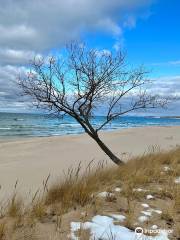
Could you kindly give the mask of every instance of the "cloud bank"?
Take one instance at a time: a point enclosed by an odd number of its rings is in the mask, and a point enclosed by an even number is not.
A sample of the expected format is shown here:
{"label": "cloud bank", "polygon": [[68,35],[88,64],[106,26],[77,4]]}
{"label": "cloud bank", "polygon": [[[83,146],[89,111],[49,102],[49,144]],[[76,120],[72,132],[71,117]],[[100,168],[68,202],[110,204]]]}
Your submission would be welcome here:
{"label": "cloud bank", "polygon": [[130,27],[135,25],[136,20],[152,2],[151,0],[113,0],[109,1],[103,0],[68,0],[64,1],[60,0],[33,0],[29,1],[25,0],[1,0],[0,13],[0,47],[7,48],[29,50],[34,50],[38,51],[58,47],[68,41],[77,38],[81,35],[81,32],[88,31],[106,31],[118,37],[122,32],[123,27]]}

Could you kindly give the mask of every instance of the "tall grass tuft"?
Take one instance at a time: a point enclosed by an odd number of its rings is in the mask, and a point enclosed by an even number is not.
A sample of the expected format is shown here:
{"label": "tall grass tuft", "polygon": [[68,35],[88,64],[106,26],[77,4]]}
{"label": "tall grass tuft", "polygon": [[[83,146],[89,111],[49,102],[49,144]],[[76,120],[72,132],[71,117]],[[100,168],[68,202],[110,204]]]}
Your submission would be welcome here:
{"label": "tall grass tuft", "polygon": [[0,225],[0,240],[5,240],[6,230],[6,223],[5,222],[1,222]]}

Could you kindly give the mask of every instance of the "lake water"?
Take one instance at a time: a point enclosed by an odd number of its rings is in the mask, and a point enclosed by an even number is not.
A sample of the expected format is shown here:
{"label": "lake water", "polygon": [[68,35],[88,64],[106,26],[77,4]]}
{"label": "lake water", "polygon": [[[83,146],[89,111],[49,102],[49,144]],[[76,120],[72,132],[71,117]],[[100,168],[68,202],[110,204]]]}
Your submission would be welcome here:
{"label": "lake water", "polygon": [[[67,116],[63,119],[59,119],[51,117],[47,115],[37,114],[32,114],[10,113],[0,113],[0,139],[11,138],[24,137],[47,136],[63,135],[72,134],[78,134],[83,132],[83,130],[79,124],[73,119]],[[105,127],[104,130],[113,130],[117,129],[126,128],[146,126],[175,126],[180,125],[180,119],[176,118],[164,118],[146,117],[124,116],[115,120],[110,124]],[[93,125],[99,125],[104,119],[104,117],[98,116],[93,119]]]}

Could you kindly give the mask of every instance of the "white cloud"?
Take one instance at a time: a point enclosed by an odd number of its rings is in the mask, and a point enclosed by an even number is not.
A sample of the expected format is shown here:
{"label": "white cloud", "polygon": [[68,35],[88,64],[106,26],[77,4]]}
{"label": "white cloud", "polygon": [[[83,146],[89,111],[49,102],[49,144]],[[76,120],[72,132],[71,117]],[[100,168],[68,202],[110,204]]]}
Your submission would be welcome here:
{"label": "white cloud", "polygon": [[153,79],[153,83],[151,91],[154,93],[160,94],[166,96],[179,96],[180,94],[180,76],[164,76],[166,77],[162,77]]}
{"label": "white cloud", "polygon": [[159,62],[150,63],[152,64],[150,65],[157,66],[180,66],[180,60],[173,60],[173,61]]}
{"label": "white cloud", "polygon": [[168,63],[172,65],[176,65],[180,66],[180,60],[176,60],[178,61],[171,61]]}
{"label": "white cloud", "polygon": [[72,39],[79,37],[82,31],[97,31],[95,30],[107,31],[117,36],[121,35],[123,26],[129,25],[135,25],[137,17],[141,15],[142,10],[151,4],[152,0],[113,0],[109,1],[103,0],[95,1],[97,0],[68,0],[64,1],[60,0],[33,0],[29,1],[19,0],[1,0],[0,13],[0,45],[12,49],[41,50],[45,50],[57,47]]}
{"label": "white cloud", "polygon": [[35,56],[38,54],[33,51],[28,51],[9,49],[4,49],[0,48],[0,64],[3,65],[10,65],[8,64],[14,65],[12,64],[16,65],[18,64],[25,65]]}
{"label": "white cloud", "polygon": [[115,22],[111,19],[109,18],[105,18],[107,19],[102,19],[97,22],[97,28],[102,29],[102,31],[107,32],[113,32],[111,33],[115,36],[120,36],[122,33],[122,28]]}
{"label": "white cloud", "polygon": [[5,110],[9,109],[14,110],[19,109],[24,109],[28,102],[29,101],[27,97],[23,98],[21,95],[17,82],[17,78],[19,73],[22,73],[26,71],[27,70],[23,67],[19,67],[8,65],[6,66],[1,66],[0,69],[0,110]]}
{"label": "white cloud", "polygon": [[27,25],[17,25],[3,26],[1,23],[0,28],[0,33],[2,40],[1,40],[3,44],[3,40],[5,45],[7,42],[4,41],[9,41],[13,39],[17,41],[20,39],[22,41],[28,41],[36,37],[36,33],[34,29],[31,28],[26,26]]}

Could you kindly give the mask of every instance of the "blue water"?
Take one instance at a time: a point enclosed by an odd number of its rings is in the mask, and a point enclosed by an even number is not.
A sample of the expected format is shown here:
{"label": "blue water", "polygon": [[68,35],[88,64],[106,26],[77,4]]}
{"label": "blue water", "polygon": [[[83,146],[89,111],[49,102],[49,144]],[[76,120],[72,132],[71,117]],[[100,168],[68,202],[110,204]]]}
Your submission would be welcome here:
{"label": "blue water", "polygon": [[[73,119],[69,117],[65,117],[64,119],[59,119],[51,117],[46,115],[30,114],[8,113],[0,113],[0,139],[11,138],[24,137],[47,136],[63,135],[72,134],[78,134],[83,132],[83,130],[77,122]],[[104,130],[113,130],[117,129],[126,128],[146,126],[175,126],[180,125],[180,119],[176,118],[165,118],[143,117],[139,117],[125,116],[115,120],[110,124],[105,127]],[[104,117],[95,117],[93,120],[93,124],[97,126],[104,120]]]}

